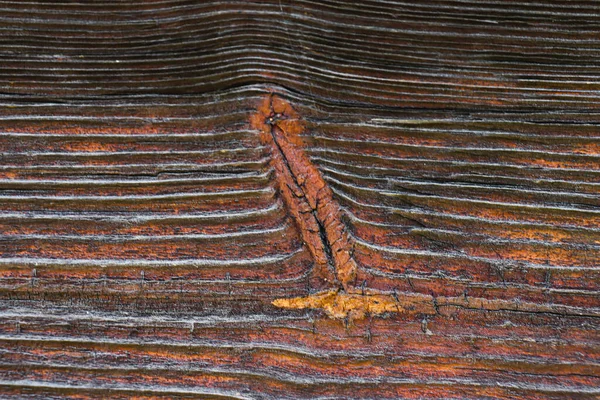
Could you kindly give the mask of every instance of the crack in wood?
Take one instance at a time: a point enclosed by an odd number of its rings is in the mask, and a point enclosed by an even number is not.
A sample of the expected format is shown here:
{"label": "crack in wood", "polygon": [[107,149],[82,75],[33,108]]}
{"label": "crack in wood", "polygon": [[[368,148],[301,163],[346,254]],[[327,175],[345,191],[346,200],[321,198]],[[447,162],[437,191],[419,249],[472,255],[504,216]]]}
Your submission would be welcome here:
{"label": "crack in wood", "polygon": [[299,228],[301,235],[315,262],[317,276],[331,288],[304,298],[280,299],[273,301],[274,305],[285,308],[322,308],[330,317],[358,319],[365,316],[400,310],[396,300],[390,294],[378,293],[365,293],[354,288],[358,266],[352,255],[354,244],[341,218],[342,212],[330,189],[318,169],[311,161],[303,150],[303,142],[299,135],[304,131],[304,125],[298,114],[289,103],[279,96],[272,94],[267,96],[255,115],[251,119],[252,126],[260,131],[261,142],[271,148],[271,165],[274,170],[280,194]]}
{"label": "crack in wood", "polygon": [[333,197],[333,193],[322,177],[320,172],[304,152],[302,140],[298,135],[304,131],[304,126],[297,113],[288,102],[276,95],[270,94],[265,100],[252,119],[252,125],[261,131],[261,141],[271,148],[271,165],[274,169],[281,196],[299,228],[303,239],[315,261],[318,276],[328,284],[332,284],[340,290],[348,290],[355,280],[357,269],[357,265],[352,256],[353,243],[341,219],[341,209]]}

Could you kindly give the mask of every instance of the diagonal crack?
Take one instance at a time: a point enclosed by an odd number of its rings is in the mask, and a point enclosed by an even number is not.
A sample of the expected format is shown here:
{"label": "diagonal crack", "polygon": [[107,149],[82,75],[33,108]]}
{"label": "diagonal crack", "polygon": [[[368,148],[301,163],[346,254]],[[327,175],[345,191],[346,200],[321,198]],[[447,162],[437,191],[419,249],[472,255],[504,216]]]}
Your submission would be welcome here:
{"label": "diagonal crack", "polygon": [[305,129],[295,110],[285,100],[275,95],[270,95],[253,118],[252,125],[261,131],[261,141],[271,148],[272,159],[271,164],[275,171],[280,193],[288,209],[296,221],[303,239],[311,253],[319,270],[317,274],[329,284],[334,283],[338,290],[347,291],[353,283],[356,275],[357,266],[351,255],[353,251],[353,243],[341,220],[341,209],[333,197],[333,194],[318,170],[305,153],[299,135]]}
{"label": "diagonal crack", "polygon": [[358,266],[353,256],[354,250],[354,243],[343,222],[341,208],[333,197],[333,193],[318,169],[311,161],[304,151],[299,134],[304,131],[304,127],[298,115],[288,102],[274,94],[266,98],[256,114],[251,119],[252,126],[260,131],[261,143],[271,148],[271,165],[274,169],[279,191],[289,212],[293,216],[304,241],[314,259],[317,278],[323,279],[326,289],[306,297],[274,300],[273,305],[284,308],[316,308],[324,310],[329,317],[353,320],[363,318],[368,315],[376,315],[386,312],[400,312],[402,308],[395,297],[387,293],[354,288]]}

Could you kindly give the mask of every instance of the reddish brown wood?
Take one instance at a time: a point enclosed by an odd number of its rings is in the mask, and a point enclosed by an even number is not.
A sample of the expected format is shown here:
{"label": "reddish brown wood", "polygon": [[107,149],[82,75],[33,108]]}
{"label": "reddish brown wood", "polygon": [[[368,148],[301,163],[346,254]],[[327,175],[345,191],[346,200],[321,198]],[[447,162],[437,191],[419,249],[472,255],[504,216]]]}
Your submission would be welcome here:
{"label": "reddish brown wood", "polygon": [[181,0],[0,2],[0,398],[405,398],[592,399],[600,396],[600,148],[598,98],[600,10],[594,1],[477,1],[363,2],[319,1],[193,2]]}

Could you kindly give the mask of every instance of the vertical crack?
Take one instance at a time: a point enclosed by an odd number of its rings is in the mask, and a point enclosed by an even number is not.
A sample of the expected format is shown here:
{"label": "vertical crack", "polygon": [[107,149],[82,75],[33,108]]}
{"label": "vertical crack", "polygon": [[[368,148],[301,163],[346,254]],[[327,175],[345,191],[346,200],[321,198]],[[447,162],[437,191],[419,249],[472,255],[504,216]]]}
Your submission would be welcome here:
{"label": "vertical crack", "polygon": [[316,211],[313,211],[313,215],[318,225],[319,230],[319,234],[323,243],[324,250],[326,254],[327,259],[330,265],[335,268],[335,262],[329,241],[327,235],[325,228],[322,223],[319,219],[317,215]]}

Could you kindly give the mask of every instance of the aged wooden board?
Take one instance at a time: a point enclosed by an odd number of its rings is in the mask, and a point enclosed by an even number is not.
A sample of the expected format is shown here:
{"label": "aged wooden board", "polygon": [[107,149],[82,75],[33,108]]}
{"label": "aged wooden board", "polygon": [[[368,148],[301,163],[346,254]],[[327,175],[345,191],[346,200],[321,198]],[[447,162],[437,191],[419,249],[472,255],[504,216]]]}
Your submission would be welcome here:
{"label": "aged wooden board", "polygon": [[465,398],[592,399],[600,397],[600,8],[595,1],[272,1],[0,1],[0,398],[291,398]]}

